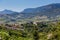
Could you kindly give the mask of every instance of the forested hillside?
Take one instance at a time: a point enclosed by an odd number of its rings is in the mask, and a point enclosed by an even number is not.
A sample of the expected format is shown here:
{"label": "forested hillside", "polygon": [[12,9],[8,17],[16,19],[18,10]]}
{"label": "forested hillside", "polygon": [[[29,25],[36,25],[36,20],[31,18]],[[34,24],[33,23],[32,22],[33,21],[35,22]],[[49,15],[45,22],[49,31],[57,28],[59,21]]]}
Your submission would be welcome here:
{"label": "forested hillside", "polygon": [[[18,24],[11,25],[13,24],[0,24],[0,40],[60,40],[60,22],[39,22],[35,23],[31,22],[30,23],[20,24],[16,25]],[[19,29],[19,30],[18,31],[18,29]]]}

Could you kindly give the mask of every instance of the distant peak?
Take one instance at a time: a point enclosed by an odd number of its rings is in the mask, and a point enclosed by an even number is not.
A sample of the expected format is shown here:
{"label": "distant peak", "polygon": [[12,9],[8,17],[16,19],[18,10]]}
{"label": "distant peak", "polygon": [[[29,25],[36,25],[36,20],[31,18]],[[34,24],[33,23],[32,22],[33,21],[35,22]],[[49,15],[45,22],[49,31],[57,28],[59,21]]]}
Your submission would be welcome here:
{"label": "distant peak", "polygon": [[11,12],[13,11],[9,10],[6,9],[2,11],[11,11]]}

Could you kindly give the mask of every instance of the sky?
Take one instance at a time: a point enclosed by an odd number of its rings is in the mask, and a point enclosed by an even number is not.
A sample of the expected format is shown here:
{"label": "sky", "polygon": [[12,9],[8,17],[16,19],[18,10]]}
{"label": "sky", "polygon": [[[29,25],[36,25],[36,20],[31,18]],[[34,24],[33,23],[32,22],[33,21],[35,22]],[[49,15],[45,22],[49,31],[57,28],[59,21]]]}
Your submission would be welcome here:
{"label": "sky", "polygon": [[60,3],[60,0],[0,0],[0,11],[6,9],[15,11],[19,12],[22,11],[27,8],[33,8],[42,6],[54,3]]}

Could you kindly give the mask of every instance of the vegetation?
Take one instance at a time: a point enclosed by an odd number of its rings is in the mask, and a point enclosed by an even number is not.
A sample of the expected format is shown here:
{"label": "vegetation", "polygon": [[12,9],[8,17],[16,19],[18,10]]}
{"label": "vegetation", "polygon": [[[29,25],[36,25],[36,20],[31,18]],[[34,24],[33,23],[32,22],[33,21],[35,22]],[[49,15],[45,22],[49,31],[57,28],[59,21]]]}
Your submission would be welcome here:
{"label": "vegetation", "polygon": [[[7,26],[10,27],[12,26],[13,27],[12,25],[5,24],[4,26],[4,24],[2,25],[1,23],[0,28],[0,40],[60,40],[60,22],[40,22],[39,24],[39,22],[35,24],[33,22],[29,23],[21,24],[21,26],[16,27],[16,28],[22,29],[18,27],[24,26],[23,27],[24,30],[10,29],[5,26],[9,25]],[[37,24],[37,25],[36,26],[36,24]]]}

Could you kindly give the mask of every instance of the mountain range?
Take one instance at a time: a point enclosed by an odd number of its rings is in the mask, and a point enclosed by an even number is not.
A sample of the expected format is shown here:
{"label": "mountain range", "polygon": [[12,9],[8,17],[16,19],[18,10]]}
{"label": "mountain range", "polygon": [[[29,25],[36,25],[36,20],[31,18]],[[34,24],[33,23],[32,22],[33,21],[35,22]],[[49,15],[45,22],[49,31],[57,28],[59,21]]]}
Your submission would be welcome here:
{"label": "mountain range", "polygon": [[25,9],[21,12],[17,12],[5,9],[6,10],[0,11],[0,23],[8,23],[15,22],[13,23],[18,22],[23,22],[36,21],[44,21],[55,20],[59,20],[60,18],[60,3],[53,3],[55,4],[51,4],[39,7],[33,8],[29,8]]}

